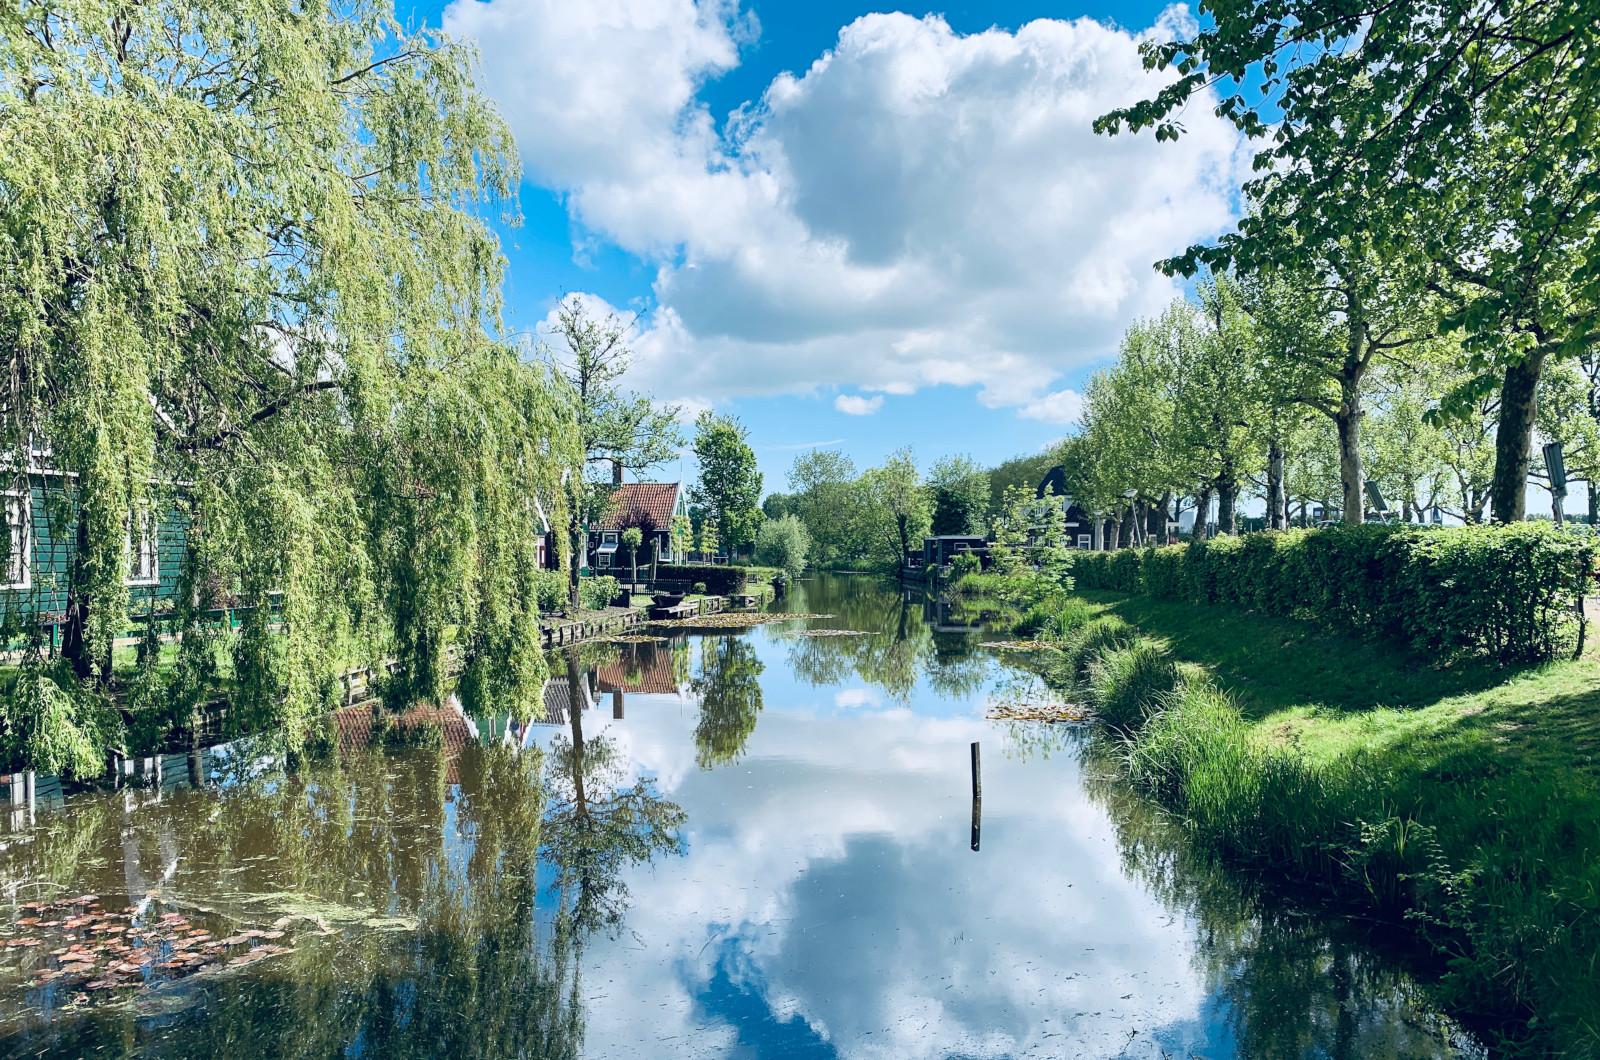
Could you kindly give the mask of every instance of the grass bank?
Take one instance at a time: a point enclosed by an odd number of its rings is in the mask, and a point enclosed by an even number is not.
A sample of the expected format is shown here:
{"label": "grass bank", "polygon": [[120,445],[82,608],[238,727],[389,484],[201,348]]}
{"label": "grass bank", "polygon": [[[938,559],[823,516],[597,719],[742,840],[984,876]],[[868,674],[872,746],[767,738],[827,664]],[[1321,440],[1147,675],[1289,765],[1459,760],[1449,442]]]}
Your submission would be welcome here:
{"label": "grass bank", "polygon": [[1478,661],[1442,668],[1406,651],[1327,632],[1308,622],[1202,605],[1101,592],[1040,591],[1015,609],[1030,630],[1060,643],[1048,667],[1053,682],[1073,685],[1095,710],[1133,781],[1165,804],[1198,838],[1238,865],[1289,880],[1404,927],[1439,954],[1446,1002],[1510,1053],[1600,1056],[1600,659],[1590,656],[1513,670]]}

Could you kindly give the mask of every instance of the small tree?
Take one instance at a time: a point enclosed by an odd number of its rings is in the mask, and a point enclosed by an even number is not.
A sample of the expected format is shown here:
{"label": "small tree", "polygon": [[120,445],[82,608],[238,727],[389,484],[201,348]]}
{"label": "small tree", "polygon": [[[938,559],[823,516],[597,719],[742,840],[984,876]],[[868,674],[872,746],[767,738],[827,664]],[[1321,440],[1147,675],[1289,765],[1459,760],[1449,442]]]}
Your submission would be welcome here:
{"label": "small tree", "polygon": [[1001,574],[1019,573],[1026,565],[1029,534],[1031,492],[1024,485],[1010,485],[1005,490],[1002,507],[994,521],[994,540],[990,549],[994,569]]}
{"label": "small tree", "polygon": [[622,531],[620,542],[629,550],[632,583],[637,583],[638,550],[643,545],[643,531],[637,526],[631,526]]}
{"label": "small tree", "polygon": [[794,515],[785,515],[780,518],[763,523],[757,533],[755,551],[756,560],[763,565],[781,568],[789,578],[798,577],[806,568],[810,543],[810,536],[804,524]]}
{"label": "small tree", "polygon": [[696,533],[696,550],[704,559],[713,560],[720,547],[719,525],[716,516],[708,513],[701,521]]}
{"label": "small tree", "polygon": [[673,555],[679,558],[680,562],[687,560],[694,547],[696,536],[692,521],[687,514],[675,514],[672,519],[670,530],[670,538]]}

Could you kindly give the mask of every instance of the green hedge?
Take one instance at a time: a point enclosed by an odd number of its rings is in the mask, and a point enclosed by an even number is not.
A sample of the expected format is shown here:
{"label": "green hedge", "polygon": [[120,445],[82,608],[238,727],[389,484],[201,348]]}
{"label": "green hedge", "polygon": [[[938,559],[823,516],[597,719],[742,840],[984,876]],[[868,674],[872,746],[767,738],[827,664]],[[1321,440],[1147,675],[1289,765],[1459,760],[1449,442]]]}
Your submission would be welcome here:
{"label": "green hedge", "polygon": [[656,576],[658,580],[690,583],[705,583],[707,593],[715,595],[731,595],[745,592],[751,568],[724,565],[698,564],[670,565],[664,564],[659,566]]}
{"label": "green hedge", "polygon": [[1300,615],[1351,632],[1401,641],[1419,650],[1443,655],[1484,654],[1506,661],[1538,661],[1571,651],[1579,633],[1578,602],[1597,555],[1596,540],[1587,533],[1530,522],[1509,525],[1438,528],[1376,525],[1257,533],[1174,546],[1077,553],[1072,573],[1078,586],[1205,603],[1234,605],[1261,612]]}

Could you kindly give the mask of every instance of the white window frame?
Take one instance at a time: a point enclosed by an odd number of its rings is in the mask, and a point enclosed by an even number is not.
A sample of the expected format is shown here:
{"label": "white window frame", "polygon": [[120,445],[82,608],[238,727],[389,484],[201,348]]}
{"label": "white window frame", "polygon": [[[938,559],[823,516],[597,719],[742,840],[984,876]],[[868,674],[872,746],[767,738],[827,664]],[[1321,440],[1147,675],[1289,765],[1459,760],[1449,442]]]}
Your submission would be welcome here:
{"label": "white window frame", "polygon": [[602,551],[596,555],[596,566],[600,569],[608,569],[612,568],[613,564],[614,553],[610,551]]}
{"label": "white window frame", "polygon": [[[135,513],[131,518],[128,537],[129,573],[125,583],[131,587],[154,587],[160,584],[159,523],[153,512]],[[148,573],[141,577],[138,573],[141,567],[141,560],[147,556],[149,561]],[[133,525],[138,525],[140,532],[136,539],[133,529]]]}
{"label": "white window frame", "polygon": [[1088,533],[1079,533],[1076,538],[1076,546],[1078,549],[1085,550],[1092,548],[1092,535]]}
{"label": "white window frame", "polygon": [[618,542],[618,532],[613,530],[606,530],[601,532],[601,543],[604,545],[616,545]]}
{"label": "white window frame", "polygon": [[27,590],[31,588],[32,548],[32,528],[31,491],[3,491],[7,509],[8,525],[12,539],[13,548],[9,560],[10,566],[4,572],[5,582],[3,587],[8,590]]}

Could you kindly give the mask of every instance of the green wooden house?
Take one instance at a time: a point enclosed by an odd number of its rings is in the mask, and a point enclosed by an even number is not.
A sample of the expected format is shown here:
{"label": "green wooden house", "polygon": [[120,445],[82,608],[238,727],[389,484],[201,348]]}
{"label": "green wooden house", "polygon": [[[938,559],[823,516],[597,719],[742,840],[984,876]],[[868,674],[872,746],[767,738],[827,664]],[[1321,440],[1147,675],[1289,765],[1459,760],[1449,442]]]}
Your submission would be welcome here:
{"label": "green wooden house", "polygon": [[[28,475],[29,488],[0,491],[3,500],[4,529],[9,542],[0,576],[0,618],[33,622],[55,628],[64,621],[77,527],[75,514],[58,525],[50,516],[70,509],[61,473],[35,468]],[[128,583],[131,615],[148,614],[153,602],[156,612],[166,610],[175,594],[185,542],[185,523],[180,513],[169,505],[153,519],[147,519],[129,533]]]}

